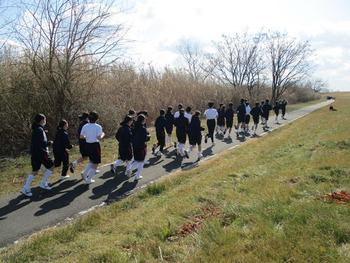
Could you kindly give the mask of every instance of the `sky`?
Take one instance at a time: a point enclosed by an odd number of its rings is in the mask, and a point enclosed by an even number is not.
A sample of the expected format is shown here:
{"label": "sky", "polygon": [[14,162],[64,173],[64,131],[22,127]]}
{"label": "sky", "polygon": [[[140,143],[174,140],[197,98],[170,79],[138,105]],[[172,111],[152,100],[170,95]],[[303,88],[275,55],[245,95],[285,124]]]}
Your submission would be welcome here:
{"label": "sky", "polygon": [[[350,91],[350,0],[116,0],[116,6],[112,21],[116,23],[123,23],[128,30],[126,37],[128,41],[126,57],[138,64],[151,64],[159,68],[166,66],[173,67],[181,66],[182,62],[177,47],[182,41],[189,40],[198,44],[205,51],[209,51],[213,41],[219,41],[222,35],[232,35],[236,33],[246,32],[253,33],[268,30],[286,32],[291,36],[303,41],[309,40],[314,51],[312,59],[314,66],[313,78],[321,78],[327,82],[329,90]],[[20,0],[0,0],[0,2],[12,3]],[[6,15],[11,16],[10,11],[16,9],[9,9]],[[103,0],[96,0],[97,4]],[[34,2],[38,0],[25,0]]]}
{"label": "sky", "polygon": [[286,32],[291,36],[303,40],[309,40],[314,51],[313,60],[315,66],[313,76],[327,81],[329,90],[350,91],[350,1],[344,0],[248,0],[241,1],[234,0],[136,0],[120,2],[125,11],[118,15],[117,21],[123,21],[129,29],[126,37],[132,41],[129,45],[128,56],[138,63],[150,63],[158,67],[169,66],[179,66],[181,62],[176,48],[182,40],[189,40],[199,43],[204,50],[210,48],[212,41],[219,41],[222,34],[228,35],[246,31],[253,33],[263,30],[275,30]]}

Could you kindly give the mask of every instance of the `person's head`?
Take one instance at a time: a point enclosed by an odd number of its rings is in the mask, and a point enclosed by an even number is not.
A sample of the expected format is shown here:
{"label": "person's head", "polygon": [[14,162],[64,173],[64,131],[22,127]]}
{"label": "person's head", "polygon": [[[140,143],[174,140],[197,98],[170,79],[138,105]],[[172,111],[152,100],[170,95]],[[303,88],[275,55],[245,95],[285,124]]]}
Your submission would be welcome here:
{"label": "person's head", "polygon": [[255,104],[256,107],[259,107],[259,103],[257,101]]}
{"label": "person's head", "polygon": [[89,115],[88,112],[83,112],[78,116],[80,121],[82,121],[87,120]]}
{"label": "person's head", "polygon": [[198,117],[198,119],[201,114],[201,113],[198,109],[196,112],[195,110],[194,117]]}
{"label": "person's head", "polygon": [[219,106],[219,108],[222,108],[224,104],[222,103],[220,103]]}
{"label": "person's head", "polygon": [[89,114],[89,121],[90,123],[94,123],[98,120],[99,116],[97,112],[95,111],[91,111]]}
{"label": "person's head", "polygon": [[140,111],[136,114],[139,115],[144,115],[145,119],[146,118],[148,117],[148,111],[144,110]]}
{"label": "person's head", "polygon": [[214,102],[209,102],[208,105],[209,108],[213,108],[214,106]]}
{"label": "person's head", "polygon": [[45,126],[46,124],[46,118],[44,114],[38,113],[40,114],[36,114],[33,121],[32,126],[33,129],[34,127],[39,125],[41,126]]}
{"label": "person's head", "polygon": [[251,104],[247,101],[245,102],[246,106],[249,106]]}
{"label": "person's head", "polygon": [[233,107],[233,103],[231,101],[228,105],[229,108],[232,108]]}
{"label": "person's head", "polygon": [[162,109],[160,111],[160,116],[164,116],[165,115],[165,111],[166,110]]}
{"label": "person's head", "polygon": [[244,99],[242,98],[240,101],[241,105],[242,104],[244,103]]}
{"label": "person's head", "polygon": [[137,112],[133,109],[131,109],[129,110],[127,115],[133,117],[135,117],[136,113]]}
{"label": "person's head", "polygon": [[191,112],[191,107],[189,106],[187,107],[186,108],[186,112],[189,113]]}
{"label": "person's head", "polygon": [[173,109],[170,105],[169,107],[168,105],[167,112],[172,112]]}
{"label": "person's head", "polygon": [[266,102],[263,101],[261,101],[261,105],[262,105]]}
{"label": "person's head", "polygon": [[145,124],[146,120],[146,116],[142,114],[139,114],[137,117],[136,123],[140,125],[141,125]]}
{"label": "person's head", "polygon": [[180,110],[184,107],[183,106],[180,102],[180,104],[178,104],[178,110]]}
{"label": "person's head", "polygon": [[131,125],[133,122],[133,116],[127,115],[126,115],[123,120],[120,124],[121,125],[126,125],[131,126]]}
{"label": "person's head", "polygon": [[180,116],[184,116],[185,111],[184,110],[183,108],[179,110],[179,112]]}
{"label": "person's head", "polygon": [[265,102],[267,105],[269,103],[269,99],[266,99]]}
{"label": "person's head", "polygon": [[64,119],[60,120],[60,121],[57,127],[58,131],[60,129],[67,130],[68,128],[68,122]]}

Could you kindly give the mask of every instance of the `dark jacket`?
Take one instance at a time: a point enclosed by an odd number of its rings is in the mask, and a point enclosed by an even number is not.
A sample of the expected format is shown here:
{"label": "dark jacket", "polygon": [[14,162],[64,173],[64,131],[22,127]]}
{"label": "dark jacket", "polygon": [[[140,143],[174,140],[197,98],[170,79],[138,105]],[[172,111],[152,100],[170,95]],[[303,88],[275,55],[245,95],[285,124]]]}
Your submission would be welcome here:
{"label": "dark jacket", "polygon": [[246,114],[246,105],[241,103],[237,108],[237,115],[244,117]]}
{"label": "dark jacket", "polygon": [[134,149],[138,149],[147,147],[146,143],[150,138],[149,134],[146,128],[141,124],[137,122],[135,122],[134,128],[132,131],[132,144]]}
{"label": "dark jacket", "polygon": [[252,111],[251,109],[250,116],[251,114],[254,119],[260,118],[258,117],[262,114],[262,110],[260,106],[255,106],[257,107],[252,108]]}
{"label": "dark jacket", "polygon": [[164,135],[165,137],[165,128],[167,124],[166,118],[164,116],[160,116],[156,119],[155,124],[156,134],[159,135]]}
{"label": "dark jacket", "polygon": [[188,131],[189,124],[189,120],[185,117],[183,116],[185,115],[180,115],[179,117],[175,119],[176,133],[176,135],[180,143],[184,143],[186,140],[186,135]]}
{"label": "dark jacket", "polygon": [[265,118],[269,116],[269,113],[272,109],[271,105],[266,103],[262,106],[263,114],[263,115]]}
{"label": "dark jacket", "polygon": [[166,127],[167,129],[171,129],[173,127],[174,123],[174,114],[173,116],[172,112],[168,112],[170,111],[166,112],[165,116],[166,122]]}
{"label": "dark jacket", "polygon": [[193,116],[189,125],[189,136],[192,137],[196,138],[201,136],[201,132],[204,130],[206,130],[202,127],[201,126],[201,122],[198,116]]}
{"label": "dark jacket", "polygon": [[48,148],[49,144],[43,127],[40,125],[34,125],[32,130],[32,134],[30,150],[32,156],[36,156],[40,157],[44,155],[44,154],[48,154]]}
{"label": "dark jacket", "polygon": [[53,144],[53,150],[54,154],[58,154],[60,155],[66,153],[66,149],[72,149],[72,145],[71,145],[67,131],[66,132],[63,128],[59,128],[56,133],[56,135]]}
{"label": "dark jacket", "polygon": [[280,114],[279,113],[280,107],[280,103],[279,105],[278,103],[274,105],[273,109],[276,115]]}
{"label": "dark jacket", "polygon": [[218,109],[218,113],[217,124],[220,126],[224,126],[225,124],[225,109]]}
{"label": "dark jacket", "polygon": [[225,117],[227,121],[232,121],[234,117],[234,112],[233,108],[228,108],[225,113]]}
{"label": "dark jacket", "polygon": [[80,136],[81,131],[84,125],[88,123],[88,121],[84,120],[80,122],[77,132],[79,134],[77,134],[79,142],[81,143],[85,143],[86,141],[85,139],[81,139]]}
{"label": "dark jacket", "polygon": [[126,124],[122,124],[120,128],[117,131],[115,137],[116,139],[119,143],[119,147],[128,147],[131,145],[132,141],[132,132],[130,127]]}

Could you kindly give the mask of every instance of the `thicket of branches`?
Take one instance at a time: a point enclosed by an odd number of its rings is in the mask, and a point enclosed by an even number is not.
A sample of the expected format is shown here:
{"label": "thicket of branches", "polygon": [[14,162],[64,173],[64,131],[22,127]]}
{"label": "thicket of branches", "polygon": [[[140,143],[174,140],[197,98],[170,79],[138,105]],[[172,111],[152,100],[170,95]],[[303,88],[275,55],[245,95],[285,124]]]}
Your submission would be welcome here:
{"label": "thicket of branches", "polygon": [[274,100],[286,98],[291,102],[303,101],[313,99],[325,84],[320,80],[313,81],[307,78],[310,68],[308,58],[311,52],[309,42],[300,42],[281,33],[250,35],[246,33],[232,36],[223,36],[221,40],[213,42],[213,53],[203,53],[199,47],[187,42],[179,46],[179,54],[186,64],[183,68],[172,68],[156,69],[152,66],[137,67],[131,62],[122,62],[125,34],[124,26],[115,22],[115,6],[112,1],[107,0],[99,4],[91,0],[41,0],[36,2],[22,3],[22,17],[16,25],[12,24],[14,37],[19,47],[15,48],[5,45],[1,47],[0,62],[0,116],[2,120],[0,141],[1,145],[0,155],[12,155],[27,149],[31,134],[30,126],[32,118],[38,112],[46,113],[50,137],[54,134],[56,125],[60,118],[65,118],[69,121],[71,134],[75,135],[79,113],[84,110],[97,110],[100,115],[100,120],[107,134],[113,134],[123,116],[131,108],[138,110],[147,109],[150,115],[150,122],[156,117],[160,109],[170,105],[175,107],[179,102],[197,109],[203,110],[209,100],[219,103],[237,102],[242,97],[248,97],[252,102],[267,98]]}

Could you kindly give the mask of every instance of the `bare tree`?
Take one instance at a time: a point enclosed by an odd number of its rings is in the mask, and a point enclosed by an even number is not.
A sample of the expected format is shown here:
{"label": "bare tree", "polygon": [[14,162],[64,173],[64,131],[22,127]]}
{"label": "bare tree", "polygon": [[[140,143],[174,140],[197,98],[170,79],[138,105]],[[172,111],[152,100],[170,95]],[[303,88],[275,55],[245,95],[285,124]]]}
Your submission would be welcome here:
{"label": "bare tree", "polygon": [[243,86],[247,88],[249,96],[253,98],[254,90],[263,86],[266,78],[264,74],[266,66],[262,50],[262,46],[264,39],[264,34],[258,33],[256,35],[252,36],[246,33],[229,36],[223,35],[222,40],[218,42],[214,42],[215,53],[208,55],[208,65],[209,73],[221,83],[227,86],[231,86],[236,89]]}
{"label": "bare tree", "polygon": [[123,25],[112,21],[113,1],[100,1],[98,4],[91,0],[39,0],[34,6],[32,2],[23,3],[24,11],[21,20],[18,24],[16,33],[17,39],[23,46],[26,59],[30,66],[40,85],[46,92],[57,119],[69,113],[74,104],[74,98],[79,98],[73,89],[80,85],[93,84],[94,78],[89,77],[99,69],[116,61],[120,56],[120,50],[124,34]]}
{"label": "bare tree", "polygon": [[273,102],[279,99],[287,89],[295,85],[300,81],[307,76],[310,70],[310,66],[308,59],[311,53],[310,45],[308,41],[300,42],[293,38],[289,38],[287,34],[282,34],[278,32],[274,32],[268,36],[267,50],[268,58],[270,63],[271,69],[272,90],[271,99]]}

